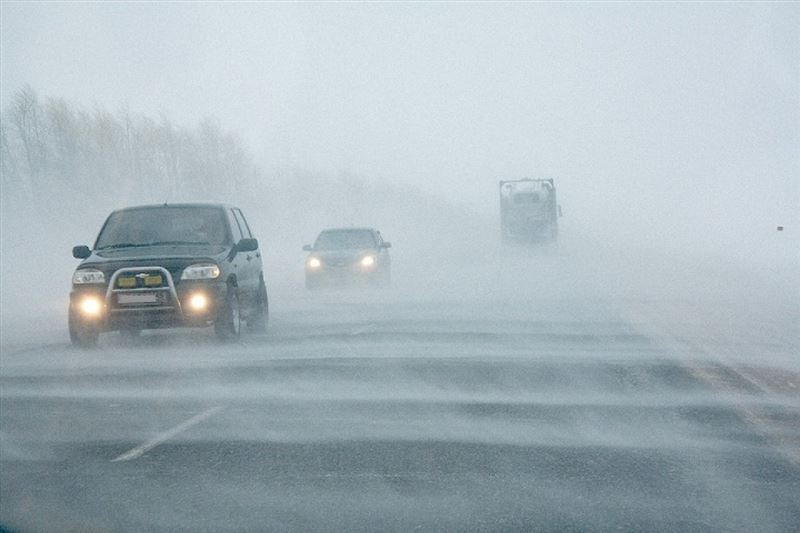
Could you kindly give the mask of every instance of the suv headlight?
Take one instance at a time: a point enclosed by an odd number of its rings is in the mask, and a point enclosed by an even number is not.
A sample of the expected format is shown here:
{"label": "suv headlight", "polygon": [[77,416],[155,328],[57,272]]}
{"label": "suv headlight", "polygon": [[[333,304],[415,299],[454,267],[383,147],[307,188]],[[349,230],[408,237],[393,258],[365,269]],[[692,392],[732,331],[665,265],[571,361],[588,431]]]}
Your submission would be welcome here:
{"label": "suv headlight", "polygon": [[214,279],[220,276],[220,270],[218,266],[214,264],[210,264],[196,264],[186,267],[181,274],[181,280],[191,280]]}
{"label": "suv headlight", "polygon": [[361,266],[365,268],[369,268],[373,266],[375,263],[375,257],[371,255],[367,255],[362,258],[360,262]]}
{"label": "suv headlight", "polygon": [[95,269],[77,269],[73,275],[72,282],[74,284],[86,284],[105,283],[105,278],[104,273]]}

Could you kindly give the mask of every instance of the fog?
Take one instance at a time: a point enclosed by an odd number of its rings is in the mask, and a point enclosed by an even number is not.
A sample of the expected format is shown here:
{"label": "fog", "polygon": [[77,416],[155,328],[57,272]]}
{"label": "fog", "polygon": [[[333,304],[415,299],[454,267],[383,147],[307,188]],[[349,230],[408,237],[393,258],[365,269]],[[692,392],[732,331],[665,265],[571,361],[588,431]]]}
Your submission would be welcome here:
{"label": "fog", "polygon": [[[295,189],[306,173],[327,179],[350,174],[377,185],[413,187],[492,221],[496,216],[496,181],[524,177],[555,177],[568,219],[598,234],[595,239],[635,242],[678,253],[727,252],[744,261],[782,224],[796,236],[798,192],[798,9],[788,4],[684,5],[374,5],[147,4],[5,3],[3,7],[2,106],[26,83],[44,95],[115,110],[122,106],[157,117],[162,113],[181,124],[194,124],[205,116],[216,117],[224,128],[239,133],[265,172],[265,181],[279,189],[279,176],[288,176]],[[97,191],[106,211],[127,202]]]}
{"label": "fog", "polygon": [[[800,350],[800,11],[793,3],[360,4],[3,2],[0,6],[0,101],[3,163],[0,202],[0,369],[0,449],[8,471],[0,523],[44,531],[62,519],[80,529],[238,529],[217,488],[226,485],[245,511],[241,529],[363,529],[355,492],[367,485],[367,499],[387,514],[383,529],[411,529],[406,512],[419,506],[423,529],[531,529],[525,500],[577,502],[578,519],[543,523],[553,529],[692,530],[662,517],[688,512],[696,529],[785,531],[800,514],[797,488]],[[134,204],[222,201],[241,207],[260,245],[270,302],[270,331],[227,346],[215,341],[212,329],[149,331],[131,345],[113,334],[101,336],[100,350],[68,349],[67,316],[74,244],[91,246],[110,211]],[[61,504],[60,478],[37,494],[47,512],[38,517],[24,513],[28,461],[59,461],[91,491],[120,490],[142,473],[131,466],[122,482],[97,462],[79,473],[81,461],[95,454],[105,463],[136,444],[213,406],[213,415],[166,448],[176,455],[165,464],[154,451],[146,467],[160,497],[133,493],[124,518],[75,511],[98,503]],[[392,285],[385,290],[305,290],[303,249],[326,227],[375,226],[392,245]],[[502,245],[498,181],[553,177],[562,213],[557,243]],[[173,471],[196,508],[212,509],[210,520],[165,510],[173,485],[157,476]],[[263,446],[255,455],[266,479],[276,473],[282,497],[264,502],[248,467],[249,446]],[[604,461],[579,455],[598,448],[611,457],[597,487],[562,472],[573,460],[591,473]],[[494,523],[436,517],[439,508],[467,509],[477,501]],[[264,513],[298,508],[307,503],[306,522],[254,522]],[[640,469],[664,482],[666,496],[634,493]],[[313,480],[282,492],[285,472]],[[554,471],[546,486],[513,475]],[[428,473],[398,490],[394,483],[415,468]],[[709,505],[698,511],[693,487],[703,486]],[[730,470],[740,459],[763,477]],[[614,514],[624,499],[641,515]],[[641,464],[628,464],[628,453],[643,453]]]}
{"label": "fog", "polygon": [[[733,302],[742,297],[796,311],[800,262],[800,57],[798,8],[789,4],[669,5],[606,4],[400,5],[51,3],[2,5],[2,97],[4,144],[2,211],[2,316],[6,338],[13,323],[45,315],[60,329],[74,260],[68,255],[71,245],[91,244],[109,211],[132,204],[190,201],[223,201],[242,206],[264,248],[266,273],[277,310],[304,298],[301,248],[326,226],[376,226],[394,246],[395,288],[380,297],[402,301],[604,298],[677,298]],[[559,244],[551,247],[501,247],[499,240],[498,179],[554,177],[563,213]],[[164,187],[159,173],[103,157],[104,129],[115,123],[179,140],[196,134],[193,146],[228,145],[218,165],[184,155],[184,178]],[[75,153],[93,150],[96,163],[81,166],[87,155],[49,156],[38,167],[25,157],[12,109],[24,90],[49,117],[71,116],[87,140]],[[46,119],[41,135],[55,135]],[[205,173],[192,182],[193,165]]]}

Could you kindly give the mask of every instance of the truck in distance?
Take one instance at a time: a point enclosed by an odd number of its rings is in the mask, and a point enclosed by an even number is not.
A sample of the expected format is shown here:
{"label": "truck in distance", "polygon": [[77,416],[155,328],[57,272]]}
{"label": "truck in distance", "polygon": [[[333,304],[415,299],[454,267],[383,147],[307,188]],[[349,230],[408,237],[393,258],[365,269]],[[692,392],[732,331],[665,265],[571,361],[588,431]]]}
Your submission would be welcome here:
{"label": "truck in distance", "polygon": [[507,180],[499,182],[501,230],[503,244],[519,244],[552,243],[557,241],[558,235],[558,218],[561,214],[560,207],[557,203],[554,179],[531,179]]}

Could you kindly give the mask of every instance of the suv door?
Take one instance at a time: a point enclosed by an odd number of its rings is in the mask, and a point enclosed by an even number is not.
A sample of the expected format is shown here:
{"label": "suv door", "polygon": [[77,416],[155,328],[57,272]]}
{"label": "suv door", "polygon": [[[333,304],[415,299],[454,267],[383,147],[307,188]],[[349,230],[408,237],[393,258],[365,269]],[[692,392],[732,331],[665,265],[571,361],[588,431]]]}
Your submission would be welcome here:
{"label": "suv door", "polygon": [[375,239],[377,244],[378,250],[378,259],[382,269],[385,269],[389,267],[391,262],[388,249],[383,246],[384,240],[381,235],[380,231],[375,231]]}
{"label": "suv door", "polygon": [[225,209],[226,216],[230,227],[233,240],[233,249],[231,253],[230,260],[232,264],[232,271],[235,275],[240,290],[246,282],[246,266],[245,255],[236,251],[236,246],[243,237],[240,227],[230,209]]}
{"label": "suv door", "polygon": [[[239,281],[241,303],[248,309],[255,306],[259,285],[261,270],[261,255],[259,249],[253,251],[236,253],[240,260],[238,277]],[[253,238],[248,225],[244,217],[239,208],[231,208],[230,211],[236,228],[243,238]]]}

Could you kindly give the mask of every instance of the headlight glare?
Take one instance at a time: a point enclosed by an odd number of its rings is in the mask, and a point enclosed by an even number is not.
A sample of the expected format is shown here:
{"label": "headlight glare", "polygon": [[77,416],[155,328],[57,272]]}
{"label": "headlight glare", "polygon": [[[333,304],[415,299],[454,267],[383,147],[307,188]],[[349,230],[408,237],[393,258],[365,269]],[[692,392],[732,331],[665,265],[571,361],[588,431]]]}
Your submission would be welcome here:
{"label": "headlight glare", "polygon": [[81,284],[104,283],[105,279],[103,272],[95,269],[79,269],[75,271],[72,280],[72,284]]}
{"label": "headlight glare", "polygon": [[317,257],[313,257],[309,259],[307,263],[308,267],[312,269],[316,269],[320,267],[321,263],[320,259],[316,258]]}
{"label": "headlight glare", "polygon": [[214,279],[220,276],[220,270],[218,266],[214,264],[206,263],[208,264],[196,264],[186,267],[181,275],[181,280],[193,280]]}
{"label": "headlight glare", "polygon": [[372,267],[375,263],[375,257],[371,255],[368,255],[362,258],[360,263],[362,267],[366,267],[367,268]]}
{"label": "headlight glare", "polygon": [[195,311],[202,311],[206,309],[208,305],[208,299],[205,294],[201,293],[195,293],[188,300],[190,308]]}
{"label": "headlight glare", "polygon": [[95,316],[99,315],[102,310],[103,305],[99,299],[95,297],[87,297],[82,299],[79,305],[81,311],[84,315],[89,316]]}

